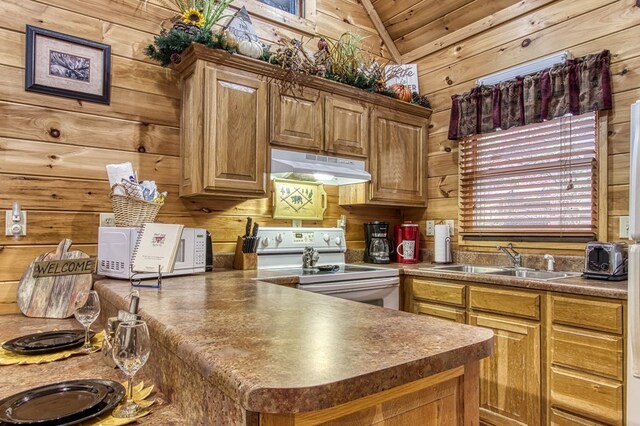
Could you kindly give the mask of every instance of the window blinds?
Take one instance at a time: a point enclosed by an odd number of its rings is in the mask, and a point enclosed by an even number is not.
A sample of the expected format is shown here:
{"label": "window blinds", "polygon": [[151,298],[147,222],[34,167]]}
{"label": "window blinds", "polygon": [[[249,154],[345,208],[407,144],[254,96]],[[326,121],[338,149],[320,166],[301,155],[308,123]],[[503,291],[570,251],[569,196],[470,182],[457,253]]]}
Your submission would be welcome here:
{"label": "window blinds", "polygon": [[460,143],[460,184],[461,232],[463,236],[584,237],[594,237],[597,231],[597,114],[592,112],[578,116],[567,116],[548,121],[466,138]]}

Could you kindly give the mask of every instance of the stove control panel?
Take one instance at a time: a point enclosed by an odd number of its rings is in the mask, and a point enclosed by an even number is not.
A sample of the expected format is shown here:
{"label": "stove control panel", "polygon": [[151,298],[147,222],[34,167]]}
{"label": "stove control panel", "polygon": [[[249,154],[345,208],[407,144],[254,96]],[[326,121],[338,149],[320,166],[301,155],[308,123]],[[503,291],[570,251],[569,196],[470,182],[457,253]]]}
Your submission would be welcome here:
{"label": "stove control panel", "polygon": [[273,227],[260,227],[258,234],[260,240],[260,244],[258,250],[258,254],[262,253],[277,254],[280,252],[301,252],[305,247],[310,246],[320,251],[329,252],[343,253],[346,249],[344,230],[341,228],[295,228]]}

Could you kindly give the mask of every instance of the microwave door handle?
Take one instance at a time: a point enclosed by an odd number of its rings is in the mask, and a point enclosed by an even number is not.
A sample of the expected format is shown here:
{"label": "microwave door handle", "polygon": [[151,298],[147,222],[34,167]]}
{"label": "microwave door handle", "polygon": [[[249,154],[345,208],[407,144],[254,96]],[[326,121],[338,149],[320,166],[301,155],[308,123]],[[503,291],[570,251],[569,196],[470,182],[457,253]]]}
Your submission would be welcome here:
{"label": "microwave door handle", "polygon": [[640,378],[640,244],[634,244],[629,249],[628,292],[628,296],[630,304],[629,331],[631,341],[630,344],[632,361],[631,365],[633,377]]}

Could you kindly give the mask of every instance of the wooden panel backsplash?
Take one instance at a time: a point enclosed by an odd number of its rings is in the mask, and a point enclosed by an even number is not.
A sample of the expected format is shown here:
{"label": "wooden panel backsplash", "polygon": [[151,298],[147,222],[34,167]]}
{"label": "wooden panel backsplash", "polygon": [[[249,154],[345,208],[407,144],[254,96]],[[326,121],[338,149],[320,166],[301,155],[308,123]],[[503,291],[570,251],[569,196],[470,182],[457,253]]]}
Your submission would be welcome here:
{"label": "wooden panel backsplash", "polygon": [[[478,78],[537,58],[568,49],[575,57],[610,49],[612,56],[612,75],[614,110],[609,112],[608,169],[608,240],[619,240],[619,217],[628,215],[629,153],[629,118],[630,104],[640,98],[640,46],[637,42],[637,35],[640,28],[640,10],[632,0],[586,0],[579,3],[569,0],[550,1],[542,1],[526,5],[522,2],[500,12],[501,24],[495,27],[478,22],[429,44],[431,53],[417,60],[420,76],[420,87],[430,98],[434,110],[429,139],[429,174],[428,187],[429,201],[427,210],[413,209],[404,211],[406,219],[421,220],[431,219],[438,220],[457,219],[458,176],[457,172],[458,152],[456,143],[447,140],[447,135],[452,95],[470,90]],[[530,248],[524,252],[567,252],[582,254],[580,249],[564,250],[548,244]],[[495,251],[495,246],[487,247],[470,247],[471,250]],[[464,33],[464,40],[453,44],[447,41],[456,39]],[[432,247],[433,240],[430,236],[425,243]]]}
{"label": "wooden panel backsplash", "polygon": [[[160,22],[174,14],[156,1],[150,0],[145,8],[136,0],[3,0],[0,9],[0,173],[0,210],[10,209],[13,201],[19,201],[28,213],[28,235],[18,240],[0,235],[0,303],[0,313],[13,310],[10,298],[15,296],[15,283],[29,262],[38,254],[52,250],[62,238],[72,238],[75,248],[96,255],[99,212],[110,212],[109,189],[104,166],[109,163],[131,161],[144,179],[153,179],[171,195],[160,212],[159,221],[207,228],[212,232],[215,252],[233,252],[237,234],[243,233],[246,216],[251,215],[263,226],[290,226],[290,221],[271,219],[271,199],[255,200],[238,203],[215,200],[178,200],[179,105],[180,95],[176,73],[160,67],[144,56],[143,49],[160,30]],[[112,48],[112,105],[96,104],[24,91],[25,28],[29,24],[109,44]],[[317,33],[335,37],[346,31],[358,31],[365,37],[367,49],[383,60],[390,57],[367,15],[357,0],[317,0]],[[305,221],[304,226],[334,226],[341,213],[347,215],[347,239],[349,248],[363,247],[362,222],[379,219],[397,222],[401,218],[399,209],[367,208],[344,209],[338,206],[336,187],[328,187],[329,207],[322,223]],[[274,43],[283,36],[300,37],[294,30],[254,16],[259,35],[268,43]]]}

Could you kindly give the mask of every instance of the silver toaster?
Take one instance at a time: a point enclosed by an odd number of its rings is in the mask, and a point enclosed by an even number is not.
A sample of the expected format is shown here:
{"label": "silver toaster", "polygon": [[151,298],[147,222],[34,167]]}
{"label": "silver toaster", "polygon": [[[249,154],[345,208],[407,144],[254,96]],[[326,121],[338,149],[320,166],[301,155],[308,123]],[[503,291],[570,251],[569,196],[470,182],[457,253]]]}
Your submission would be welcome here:
{"label": "silver toaster", "polygon": [[613,243],[591,242],[586,245],[584,273],[584,277],[591,278],[613,280],[622,280],[627,278],[627,244],[623,243]]}

